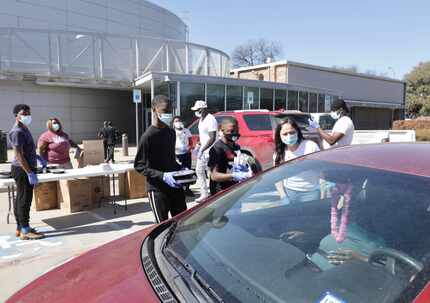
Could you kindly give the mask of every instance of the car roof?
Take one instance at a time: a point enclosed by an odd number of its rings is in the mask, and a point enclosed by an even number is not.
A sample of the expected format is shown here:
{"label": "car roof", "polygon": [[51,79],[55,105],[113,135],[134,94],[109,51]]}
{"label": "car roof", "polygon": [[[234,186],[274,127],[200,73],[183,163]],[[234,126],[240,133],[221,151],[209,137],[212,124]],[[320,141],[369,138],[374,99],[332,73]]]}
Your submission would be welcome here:
{"label": "car roof", "polygon": [[372,168],[401,173],[427,177],[430,177],[430,143],[384,143],[382,144],[356,145],[333,149],[309,155],[306,158],[333,162],[343,164],[347,164]]}

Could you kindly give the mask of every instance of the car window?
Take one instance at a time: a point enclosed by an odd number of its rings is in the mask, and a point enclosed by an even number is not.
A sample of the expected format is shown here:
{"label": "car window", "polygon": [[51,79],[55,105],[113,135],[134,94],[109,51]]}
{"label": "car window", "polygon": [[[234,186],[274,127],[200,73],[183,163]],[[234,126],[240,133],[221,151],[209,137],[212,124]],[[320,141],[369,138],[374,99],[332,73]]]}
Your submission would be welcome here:
{"label": "car window", "polygon": [[315,160],[298,159],[261,175],[222,195],[212,203],[200,209],[179,224],[176,234],[169,246],[191,264],[225,302],[342,302],[395,303],[409,289],[419,292],[427,279],[426,274],[430,268],[430,179],[426,178],[368,168]]}
{"label": "car window", "polygon": [[273,130],[272,120],[270,115],[268,114],[264,114],[246,115],[245,113],[244,118],[245,122],[250,130],[259,131],[269,131]]}
{"label": "car window", "polygon": [[196,122],[194,123],[188,127],[192,135],[198,135],[199,133],[198,126],[198,122]]}
{"label": "car window", "polygon": [[281,114],[279,115],[278,115],[274,118],[278,121],[276,122],[279,123],[283,120],[287,118],[290,118],[296,121],[298,125],[301,129],[304,129],[308,127],[309,125],[308,120],[310,117],[310,115],[303,114],[297,115],[299,114]]}
{"label": "car window", "polygon": [[336,121],[329,115],[322,115],[319,117],[319,121],[320,127],[324,130],[329,130],[333,129],[333,127]]}
{"label": "car window", "polygon": [[221,123],[222,123],[223,119],[227,117],[235,119],[237,119],[233,116],[227,115],[223,115],[221,116],[215,116],[216,121],[217,120],[219,126]]}

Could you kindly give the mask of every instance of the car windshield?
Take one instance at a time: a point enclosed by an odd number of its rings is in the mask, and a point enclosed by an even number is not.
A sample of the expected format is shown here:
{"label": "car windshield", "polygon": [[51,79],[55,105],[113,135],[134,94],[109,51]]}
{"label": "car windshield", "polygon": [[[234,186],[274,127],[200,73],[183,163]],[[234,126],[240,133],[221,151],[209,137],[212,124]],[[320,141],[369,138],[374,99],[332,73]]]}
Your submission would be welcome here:
{"label": "car windshield", "polygon": [[286,119],[287,118],[291,118],[295,120],[300,128],[303,130],[305,130],[309,125],[308,120],[311,116],[310,115],[302,114],[280,114],[276,116],[276,120],[277,124]]}
{"label": "car windshield", "polygon": [[179,255],[197,271],[226,302],[289,302],[298,303],[321,302],[366,302],[370,303],[395,302],[409,290],[420,291],[423,287],[421,283],[428,280],[430,253],[430,178],[311,159],[298,159],[260,175],[220,196],[211,203],[179,222],[175,235],[171,240],[168,247]]}

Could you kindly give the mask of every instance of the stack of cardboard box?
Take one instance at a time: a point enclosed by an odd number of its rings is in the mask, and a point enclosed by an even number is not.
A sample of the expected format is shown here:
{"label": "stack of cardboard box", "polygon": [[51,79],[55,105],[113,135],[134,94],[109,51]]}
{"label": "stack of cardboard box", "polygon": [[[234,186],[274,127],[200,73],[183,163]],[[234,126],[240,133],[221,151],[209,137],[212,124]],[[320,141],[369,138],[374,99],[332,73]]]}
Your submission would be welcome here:
{"label": "stack of cardboard box", "polygon": [[58,208],[59,206],[57,195],[57,182],[45,182],[47,183],[42,183],[35,187],[33,193],[34,198],[33,199],[32,207],[37,211],[53,209]]}
{"label": "stack of cardboard box", "polygon": [[70,180],[62,180],[58,182],[58,198],[61,208],[71,213],[87,210],[100,207],[103,199],[110,196],[109,178],[102,176],[100,177],[83,178]]}

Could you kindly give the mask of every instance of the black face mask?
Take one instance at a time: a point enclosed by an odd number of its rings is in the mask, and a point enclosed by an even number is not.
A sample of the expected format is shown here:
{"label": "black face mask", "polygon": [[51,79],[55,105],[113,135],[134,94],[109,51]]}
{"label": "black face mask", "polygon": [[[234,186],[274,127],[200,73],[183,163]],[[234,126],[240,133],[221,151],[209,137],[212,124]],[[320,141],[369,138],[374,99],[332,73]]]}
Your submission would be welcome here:
{"label": "black face mask", "polygon": [[231,142],[235,142],[239,139],[240,135],[239,133],[234,133],[232,134],[224,134],[224,136],[227,140]]}

